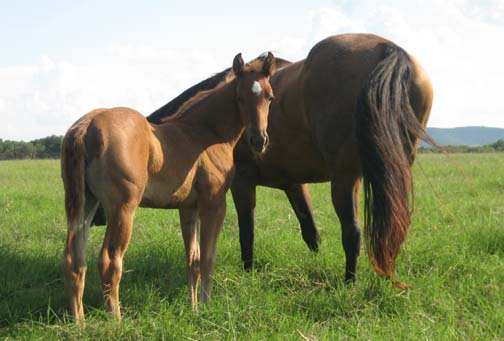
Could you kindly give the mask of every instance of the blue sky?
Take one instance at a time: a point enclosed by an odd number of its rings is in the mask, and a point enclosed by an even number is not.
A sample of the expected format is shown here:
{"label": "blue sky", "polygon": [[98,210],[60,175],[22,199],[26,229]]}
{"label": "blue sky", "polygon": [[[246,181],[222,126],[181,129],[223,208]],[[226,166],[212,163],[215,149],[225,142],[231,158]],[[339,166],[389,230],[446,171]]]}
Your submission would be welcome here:
{"label": "blue sky", "polygon": [[434,105],[429,125],[439,127],[478,125],[504,127],[504,101],[498,101],[502,94],[504,73],[501,66],[504,55],[504,0],[467,1],[457,0],[370,1],[364,0],[304,1],[216,1],[210,2],[176,1],[0,1],[0,139],[28,140],[54,134],[64,134],[69,125],[79,117],[96,107],[130,106],[147,115],[196,82],[230,65],[235,54],[241,51],[248,60],[267,50],[273,50],[276,55],[295,61],[304,58],[315,43],[329,35],[350,32],[369,32],[378,34],[394,41],[416,56],[432,78],[435,90]]}
{"label": "blue sky", "polygon": [[257,34],[268,35],[270,28],[268,22],[275,22],[274,34],[287,33],[299,34],[303,28],[293,24],[302,20],[312,6],[298,5],[289,9],[287,18],[278,17],[278,13],[284,12],[281,8],[289,8],[288,1],[257,2],[258,6],[252,2],[237,5],[235,1],[222,1],[218,2],[202,1],[197,4],[193,1],[86,1],[2,1],[0,29],[0,39],[9,52],[0,55],[0,65],[5,66],[14,64],[36,62],[41,55],[48,55],[56,59],[70,58],[76,62],[102,61],[104,51],[111,45],[150,45],[162,48],[184,49],[196,47],[211,50],[228,45],[246,48],[246,39],[253,36],[256,41],[260,39]]}

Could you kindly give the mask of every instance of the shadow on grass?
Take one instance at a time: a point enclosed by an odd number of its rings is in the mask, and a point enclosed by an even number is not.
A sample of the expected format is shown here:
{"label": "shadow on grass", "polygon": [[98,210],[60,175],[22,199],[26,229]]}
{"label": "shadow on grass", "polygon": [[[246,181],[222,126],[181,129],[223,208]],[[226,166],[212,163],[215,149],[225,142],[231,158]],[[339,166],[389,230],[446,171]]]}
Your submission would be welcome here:
{"label": "shadow on grass", "polygon": [[[9,251],[2,247],[0,253],[0,328],[8,328],[20,323],[24,323],[33,321],[48,324],[59,323],[67,318],[70,310],[61,267],[61,255],[30,255],[22,250],[15,252]],[[154,250],[141,250],[126,256],[123,276],[121,283],[121,301],[124,311],[134,313],[136,308],[145,306],[147,299],[156,304],[162,301],[171,302],[187,290],[184,259],[182,253],[173,252],[160,255]],[[95,309],[102,309],[103,303],[96,261],[88,258],[88,267],[84,297],[85,310],[86,314]]]}

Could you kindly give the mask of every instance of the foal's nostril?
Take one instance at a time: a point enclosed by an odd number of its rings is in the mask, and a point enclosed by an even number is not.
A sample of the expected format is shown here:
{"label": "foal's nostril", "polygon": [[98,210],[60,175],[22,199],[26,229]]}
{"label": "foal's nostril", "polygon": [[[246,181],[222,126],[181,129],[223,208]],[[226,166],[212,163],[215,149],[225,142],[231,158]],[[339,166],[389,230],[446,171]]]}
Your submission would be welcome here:
{"label": "foal's nostril", "polygon": [[259,151],[262,151],[267,144],[267,138],[265,138],[259,135],[252,135],[249,140],[251,146],[255,149]]}

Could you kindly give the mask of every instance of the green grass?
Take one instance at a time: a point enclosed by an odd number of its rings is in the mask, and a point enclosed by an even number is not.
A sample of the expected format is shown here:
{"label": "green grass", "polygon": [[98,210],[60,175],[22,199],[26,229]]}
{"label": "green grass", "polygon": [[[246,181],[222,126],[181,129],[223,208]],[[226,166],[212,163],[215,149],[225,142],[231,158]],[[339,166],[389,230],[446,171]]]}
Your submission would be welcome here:
{"label": "green grass", "polygon": [[302,241],[296,219],[282,192],[264,188],[258,190],[256,241],[256,263],[259,269],[247,274],[241,270],[236,214],[229,195],[228,212],[218,245],[215,285],[211,304],[196,314],[192,313],[185,277],[184,250],[176,211],[140,209],[137,214],[133,236],[125,261],[125,272],[120,286],[124,320],[120,325],[103,312],[96,259],[104,233],[104,227],[92,228],[88,250],[88,273],[84,298],[87,326],[83,331],[69,321],[68,306],[60,265],[66,231],[63,208],[63,194],[58,161],[1,161],[0,169],[0,338],[29,339],[316,339],[356,338],[361,339],[504,339],[504,154],[460,155],[420,155],[415,166],[416,205],[411,230],[398,260],[398,278],[414,286],[413,290],[401,291],[373,273],[366,257],[360,257],[357,283],[343,285],[344,259],[338,222],[330,203],[329,184],[311,185],[314,212],[321,234],[322,242],[319,254],[312,254]]}

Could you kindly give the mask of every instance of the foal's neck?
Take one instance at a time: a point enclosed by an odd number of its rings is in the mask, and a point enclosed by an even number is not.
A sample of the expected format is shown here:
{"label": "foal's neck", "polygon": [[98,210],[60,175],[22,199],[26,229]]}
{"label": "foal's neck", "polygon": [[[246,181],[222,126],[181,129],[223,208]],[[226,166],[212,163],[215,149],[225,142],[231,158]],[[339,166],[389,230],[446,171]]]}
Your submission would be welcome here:
{"label": "foal's neck", "polygon": [[191,129],[209,140],[208,143],[229,143],[233,149],[245,129],[240,116],[236,102],[236,80],[223,85],[220,87],[211,91],[207,96],[195,103],[186,110],[180,113],[176,119],[179,122],[191,127]]}

